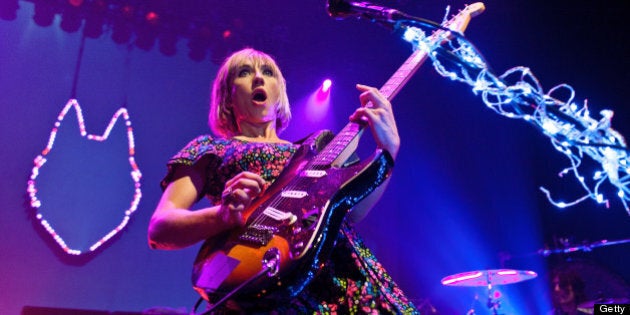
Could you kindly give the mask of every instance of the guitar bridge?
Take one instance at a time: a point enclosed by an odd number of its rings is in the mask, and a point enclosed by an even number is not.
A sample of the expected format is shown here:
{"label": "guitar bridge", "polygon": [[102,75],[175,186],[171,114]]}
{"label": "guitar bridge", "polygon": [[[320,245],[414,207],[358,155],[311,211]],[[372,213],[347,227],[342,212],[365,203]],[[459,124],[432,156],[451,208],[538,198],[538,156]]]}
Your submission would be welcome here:
{"label": "guitar bridge", "polygon": [[269,243],[273,237],[274,233],[277,233],[277,228],[263,225],[250,225],[243,234],[239,236],[239,240],[246,243],[253,245],[259,246],[263,246]]}

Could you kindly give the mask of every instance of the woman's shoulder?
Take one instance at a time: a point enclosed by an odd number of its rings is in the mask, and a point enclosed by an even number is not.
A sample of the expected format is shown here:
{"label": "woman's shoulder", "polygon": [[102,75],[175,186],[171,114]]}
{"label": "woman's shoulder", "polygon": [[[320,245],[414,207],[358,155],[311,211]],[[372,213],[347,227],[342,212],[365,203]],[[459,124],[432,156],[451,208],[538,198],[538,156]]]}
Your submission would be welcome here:
{"label": "woman's shoulder", "polygon": [[178,157],[186,156],[190,159],[195,160],[201,156],[210,154],[222,156],[228,152],[242,152],[264,150],[294,151],[301,145],[287,141],[277,142],[259,142],[236,138],[223,138],[208,134],[198,136],[192,140],[182,149],[178,152]]}
{"label": "woman's shoulder", "polygon": [[230,139],[221,138],[208,134],[204,134],[196,137],[190,141],[171,158],[171,162],[178,162],[188,164],[196,162],[197,160],[206,155],[221,155],[225,148],[231,145],[234,141]]}
{"label": "woman's shoulder", "polygon": [[194,148],[203,149],[217,148],[227,146],[240,144],[244,141],[232,138],[227,138],[217,137],[210,134],[203,134],[205,135],[200,135],[191,140],[183,149],[190,149]]}
{"label": "woman's shoulder", "polygon": [[225,143],[229,141],[229,139],[222,138],[220,137],[216,137],[210,134],[204,134],[196,137],[191,140],[187,145],[188,146],[210,145],[212,144]]}

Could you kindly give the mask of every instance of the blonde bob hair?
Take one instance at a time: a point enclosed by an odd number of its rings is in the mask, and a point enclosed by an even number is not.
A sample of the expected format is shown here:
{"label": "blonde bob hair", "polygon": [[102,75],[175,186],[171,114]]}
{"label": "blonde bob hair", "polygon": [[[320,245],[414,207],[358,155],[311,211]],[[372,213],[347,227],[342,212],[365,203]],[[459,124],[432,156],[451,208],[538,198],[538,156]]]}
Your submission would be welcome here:
{"label": "blonde bob hair", "polygon": [[235,78],[237,69],[246,62],[251,62],[254,66],[261,65],[265,65],[271,68],[278,81],[279,89],[279,98],[277,106],[276,132],[279,134],[286,128],[291,118],[291,113],[286,88],[286,83],[281,71],[272,57],[266,53],[249,48],[245,48],[230,55],[223,63],[219,69],[213,83],[210,104],[208,124],[213,133],[217,136],[228,138],[238,135],[239,131],[233,111],[228,105],[231,103],[231,95],[233,87],[233,82]]}

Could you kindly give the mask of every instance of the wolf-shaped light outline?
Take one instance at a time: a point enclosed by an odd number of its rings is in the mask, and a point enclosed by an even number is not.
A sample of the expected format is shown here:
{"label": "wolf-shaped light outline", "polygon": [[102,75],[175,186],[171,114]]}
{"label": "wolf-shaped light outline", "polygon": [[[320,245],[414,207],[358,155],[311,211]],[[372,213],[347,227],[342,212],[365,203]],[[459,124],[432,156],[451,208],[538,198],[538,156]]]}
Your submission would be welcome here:
{"label": "wolf-shaped light outline", "polygon": [[134,195],[129,208],[125,210],[123,219],[117,226],[96,242],[89,248],[89,252],[93,252],[119,232],[125,228],[129,221],[131,215],[136,211],[142,195],[140,179],[142,175],[135,161],[135,143],[131,123],[127,109],[123,107],[116,111],[102,135],[89,134],[87,133],[80,105],[76,99],[70,99],[66,104],[59,114],[50,134],[47,144],[42,153],[34,159],[34,166],[30,177],[27,184],[27,192],[30,198],[30,205],[36,212],[35,216],[60,247],[68,254],[73,255],[79,255],[87,253],[70,247],[66,243],[39,211],[42,204],[37,195],[36,180],[39,174],[39,170],[47,161],[46,157],[52,149],[54,144],[57,132],[65,116],[72,107],[76,113],[81,136],[94,141],[106,141],[116,122],[121,115],[126,123],[129,149],[129,163],[132,169],[130,173],[134,183]]}

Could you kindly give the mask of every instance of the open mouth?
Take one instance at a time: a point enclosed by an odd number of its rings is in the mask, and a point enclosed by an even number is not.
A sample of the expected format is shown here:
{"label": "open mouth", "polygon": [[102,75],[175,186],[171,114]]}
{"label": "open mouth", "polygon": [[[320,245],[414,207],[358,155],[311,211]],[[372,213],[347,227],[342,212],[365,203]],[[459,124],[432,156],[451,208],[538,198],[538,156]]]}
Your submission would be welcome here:
{"label": "open mouth", "polygon": [[252,97],[253,100],[258,102],[262,102],[266,100],[267,99],[267,95],[266,94],[263,90],[258,90],[260,91],[255,91]]}

